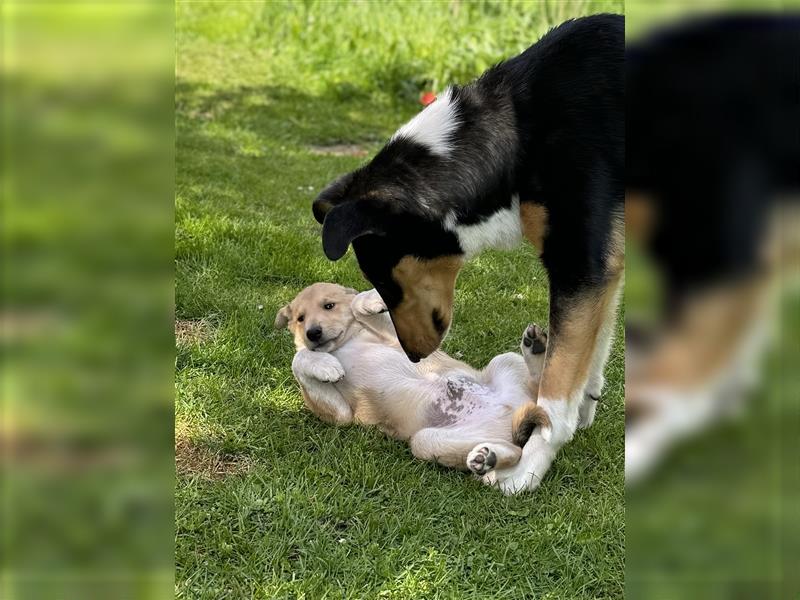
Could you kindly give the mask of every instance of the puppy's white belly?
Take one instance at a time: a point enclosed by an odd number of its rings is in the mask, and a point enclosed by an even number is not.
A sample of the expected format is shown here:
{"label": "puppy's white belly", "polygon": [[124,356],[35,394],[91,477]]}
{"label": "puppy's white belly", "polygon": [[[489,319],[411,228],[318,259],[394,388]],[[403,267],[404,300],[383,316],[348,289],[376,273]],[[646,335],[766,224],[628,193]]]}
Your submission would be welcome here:
{"label": "puppy's white belly", "polygon": [[377,343],[348,344],[334,353],[345,369],[345,383],[359,389],[382,390],[392,388],[400,382],[406,381],[410,383],[420,378],[415,365],[411,364],[402,351],[398,348]]}

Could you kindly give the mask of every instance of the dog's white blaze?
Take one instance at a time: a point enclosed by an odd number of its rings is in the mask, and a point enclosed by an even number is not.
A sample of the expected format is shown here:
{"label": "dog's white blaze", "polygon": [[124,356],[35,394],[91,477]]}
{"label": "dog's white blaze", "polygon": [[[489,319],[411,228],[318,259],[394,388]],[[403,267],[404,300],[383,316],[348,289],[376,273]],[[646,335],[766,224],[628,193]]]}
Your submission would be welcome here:
{"label": "dog's white blaze", "polygon": [[451,211],[445,217],[443,223],[445,229],[452,231],[457,235],[461,247],[468,258],[475,255],[485,248],[511,249],[518,245],[522,238],[522,230],[519,206],[519,197],[514,194],[510,208],[499,210],[484,221],[470,225],[461,225],[457,223],[457,216]]}
{"label": "dog's white blaze", "polygon": [[391,139],[405,138],[417,143],[424,145],[434,154],[445,155],[449,154],[452,149],[452,137],[459,124],[455,114],[456,107],[452,100],[452,91],[449,87],[445,92],[438,96],[436,100],[427,106],[411,120],[400,128]]}

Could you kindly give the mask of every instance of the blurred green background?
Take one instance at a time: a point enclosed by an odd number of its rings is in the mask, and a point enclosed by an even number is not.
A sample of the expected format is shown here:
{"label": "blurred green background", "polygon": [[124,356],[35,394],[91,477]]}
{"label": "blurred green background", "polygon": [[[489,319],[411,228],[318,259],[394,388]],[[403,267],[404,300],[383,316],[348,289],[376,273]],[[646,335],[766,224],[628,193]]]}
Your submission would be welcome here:
{"label": "blurred green background", "polygon": [[174,152],[173,147],[173,10],[161,4],[42,3],[2,2],[2,211],[1,413],[2,483],[0,598],[163,598],[173,593],[172,447],[174,346],[172,341]]}

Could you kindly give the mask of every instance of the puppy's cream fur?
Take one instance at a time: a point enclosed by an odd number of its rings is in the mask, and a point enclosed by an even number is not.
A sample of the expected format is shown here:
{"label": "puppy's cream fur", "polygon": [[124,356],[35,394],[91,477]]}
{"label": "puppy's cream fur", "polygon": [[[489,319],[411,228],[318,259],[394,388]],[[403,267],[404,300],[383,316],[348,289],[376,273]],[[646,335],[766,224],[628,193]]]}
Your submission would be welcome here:
{"label": "puppy's cream fur", "polygon": [[[361,293],[330,283],[317,283],[305,289],[277,314],[276,327],[287,327],[294,335],[297,350],[292,366],[307,406],[324,421],[339,424],[357,423],[376,426],[393,437],[409,441],[412,452],[416,457],[476,473],[487,483],[493,483],[493,469],[513,467],[519,460],[522,449],[513,443],[511,422],[515,409],[534,400],[545,352],[533,353],[531,348],[542,347],[543,331],[532,327],[526,329],[527,343],[521,345],[522,354],[508,353],[497,356],[481,371],[438,351],[416,364],[408,360],[399,343],[385,304],[375,290]],[[543,410],[538,416],[537,428],[545,430],[550,427]],[[540,344],[531,344],[531,336],[538,336]]]}

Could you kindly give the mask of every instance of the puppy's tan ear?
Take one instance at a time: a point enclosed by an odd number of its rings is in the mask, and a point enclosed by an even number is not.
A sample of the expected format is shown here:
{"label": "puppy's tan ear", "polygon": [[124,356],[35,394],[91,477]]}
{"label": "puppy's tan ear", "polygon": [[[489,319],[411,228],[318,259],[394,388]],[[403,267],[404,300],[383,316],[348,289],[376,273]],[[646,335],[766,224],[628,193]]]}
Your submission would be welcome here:
{"label": "puppy's tan ear", "polygon": [[291,318],[291,308],[289,304],[287,304],[278,311],[275,321],[274,325],[276,329],[286,328]]}
{"label": "puppy's tan ear", "polygon": [[349,295],[356,295],[360,293],[356,290],[352,288],[346,287],[345,286],[344,291]]}

